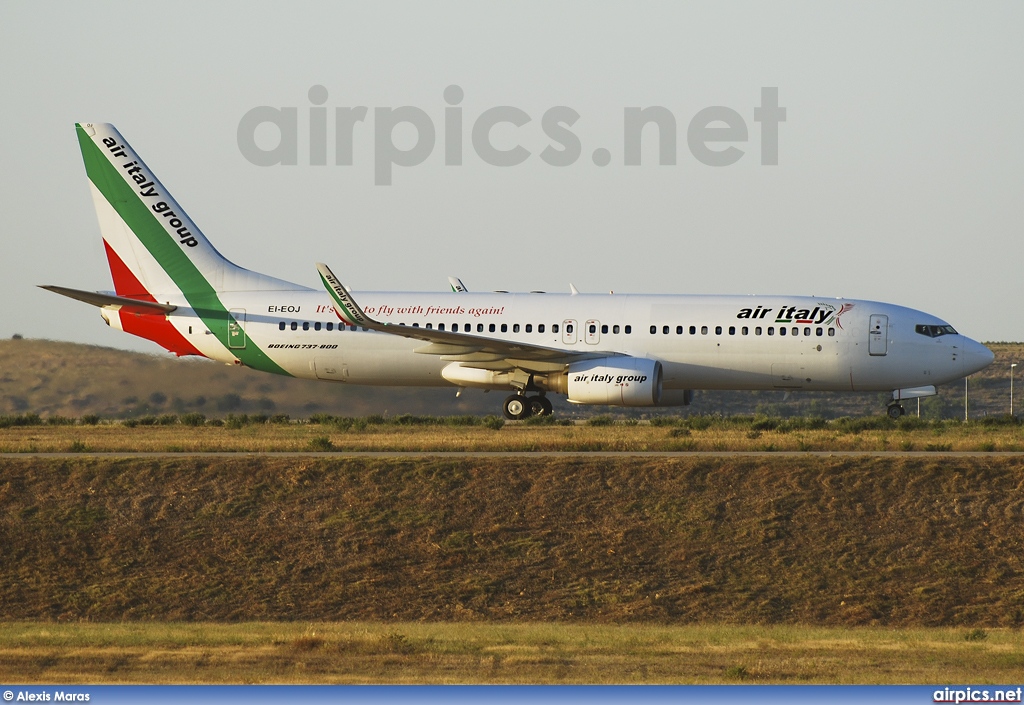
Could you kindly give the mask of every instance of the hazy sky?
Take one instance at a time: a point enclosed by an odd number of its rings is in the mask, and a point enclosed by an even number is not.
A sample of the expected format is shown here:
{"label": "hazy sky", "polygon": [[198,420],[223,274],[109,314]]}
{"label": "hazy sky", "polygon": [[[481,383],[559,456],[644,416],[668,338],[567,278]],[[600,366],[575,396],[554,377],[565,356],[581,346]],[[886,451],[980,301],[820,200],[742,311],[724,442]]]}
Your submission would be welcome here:
{"label": "hazy sky", "polygon": [[[459,275],[471,290],[566,290],[666,293],[790,293],[882,300],[927,310],[978,340],[1024,340],[1021,196],[1024,183],[1024,2],[992,2],[412,3],[40,3],[8,0],[0,5],[0,170],[2,338],[15,333],[151,351],[157,346],[106,328],[95,308],[33,288],[44,283],[87,289],[112,289],[73,126],[76,121],[113,122],[220,251],[242,266],[310,286],[319,286],[314,262],[325,261],[354,289],[447,290],[446,275]],[[391,186],[375,185],[377,108],[419,107],[437,129],[434,148],[419,166],[394,166]],[[296,108],[298,165],[256,166],[243,156],[236,137],[243,114],[260,105]],[[707,145],[743,151],[732,166],[709,166],[695,157],[687,140],[690,121],[708,106],[725,106],[740,116],[748,140]],[[676,164],[658,165],[657,129],[646,128],[640,166],[624,166],[624,109],[663,105],[676,119]],[[492,166],[473,149],[472,130],[480,116],[497,105],[518,107],[531,121],[494,126],[489,139],[496,149],[524,148],[530,154],[519,166]],[[546,110],[565,105],[580,115],[568,130],[581,144],[581,156],[568,166],[551,166],[540,157],[545,148],[563,149],[541,123]],[[776,87],[787,119],[778,125],[778,166],[761,164],[762,125],[754,120],[763,87]],[[310,165],[310,89],[327,89],[327,166]],[[335,165],[334,108],[367,106],[366,119],[354,127],[352,165]],[[446,167],[445,88],[461,87],[463,164]],[[396,147],[412,148],[418,132],[404,124],[393,132]],[[262,149],[274,147],[277,131],[265,124],[254,133]],[[606,148],[611,163],[598,167],[592,153]]]}

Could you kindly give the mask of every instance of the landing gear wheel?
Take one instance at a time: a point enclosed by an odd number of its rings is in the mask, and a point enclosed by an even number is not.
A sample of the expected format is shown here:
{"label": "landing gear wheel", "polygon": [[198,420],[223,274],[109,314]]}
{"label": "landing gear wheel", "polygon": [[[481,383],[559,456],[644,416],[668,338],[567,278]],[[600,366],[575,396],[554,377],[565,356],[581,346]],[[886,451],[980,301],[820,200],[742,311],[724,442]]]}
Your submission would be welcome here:
{"label": "landing gear wheel", "polygon": [[540,396],[532,396],[527,399],[529,406],[529,416],[549,416],[552,412],[552,404],[546,397]]}
{"label": "landing gear wheel", "polygon": [[887,414],[889,418],[893,420],[897,420],[905,414],[905,409],[899,404],[890,404],[887,409]]}
{"label": "landing gear wheel", "polygon": [[516,394],[506,398],[503,405],[503,412],[505,417],[510,420],[520,420],[529,415],[531,406],[526,397],[521,395]]}

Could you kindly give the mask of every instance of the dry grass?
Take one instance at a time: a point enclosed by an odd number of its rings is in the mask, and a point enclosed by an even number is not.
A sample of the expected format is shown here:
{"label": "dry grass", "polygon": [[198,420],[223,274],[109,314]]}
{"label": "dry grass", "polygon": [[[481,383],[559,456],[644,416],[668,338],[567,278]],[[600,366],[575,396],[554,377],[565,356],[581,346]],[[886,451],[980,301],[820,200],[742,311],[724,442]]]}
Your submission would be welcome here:
{"label": "dry grass", "polygon": [[77,624],[8,623],[0,626],[0,681],[31,683],[429,683],[850,683],[897,684],[935,682],[1006,684],[1017,682],[1024,664],[1024,636],[1020,631],[990,630],[980,640],[964,629],[829,629],[795,626],[768,627],[538,624],[496,625],[453,623],[263,623]]}
{"label": "dry grass", "polygon": [[749,424],[715,424],[705,429],[676,426],[628,425],[593,426],[589,425],[551,426],[508,424],[499,430],[476,426],[434,426],[368,425],[362,429],[342,429],[330,424],[257,424],[234,429],[226,427],[147,426],[127,428],[119,424],[15,427],[0,429],[0,452],[190,452],[213,451],[252,452],[289,451],[628,451],[918,451],[926,452],[961,451],[975,452],[1024,451],[1024,426],[987,426],[980,423],[943,422],[916,427],[912,423],[886,424],[883,429],[832,428],[792,430],[785,428],[758,430]]}
{"label": "dry grass", "polygon": [[190,621],[327,620],[478,622],[815,624],[825,626],[954,626],[966,628],[1024,627],[1024,545],[1022,460],[1015,457],[933,457],[425,458],[268,458],[252,457],[95,459],[83,456],[69,459],[5,458],[0,476],[0,620]]}

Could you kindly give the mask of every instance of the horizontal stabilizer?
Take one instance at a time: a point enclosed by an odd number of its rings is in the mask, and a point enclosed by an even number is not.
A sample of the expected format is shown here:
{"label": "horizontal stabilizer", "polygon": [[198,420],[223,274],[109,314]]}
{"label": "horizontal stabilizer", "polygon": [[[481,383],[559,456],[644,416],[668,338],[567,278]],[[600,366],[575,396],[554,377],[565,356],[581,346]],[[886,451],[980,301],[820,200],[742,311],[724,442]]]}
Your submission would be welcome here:
{"label": "horizontal stabilizer", "polygon": [[39,285],[40,288],[99,307],[145,314],[168,314],[179,308],[174,305],[145,301],[113,295],[73,289],[51,285]]}

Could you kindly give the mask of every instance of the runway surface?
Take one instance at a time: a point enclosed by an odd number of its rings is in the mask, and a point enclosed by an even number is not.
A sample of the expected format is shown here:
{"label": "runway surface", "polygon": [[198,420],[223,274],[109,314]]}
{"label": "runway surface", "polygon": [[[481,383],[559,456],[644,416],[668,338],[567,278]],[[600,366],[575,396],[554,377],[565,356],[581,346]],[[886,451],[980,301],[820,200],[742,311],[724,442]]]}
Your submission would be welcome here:
{"label": "runway surface", "polygon": [[191,458],[324,458],[328,459],[371,458],[414,459],[432,457],[453,459],[470,458],[629,458],[637,457],[658,458],[678,458],[807,457],[825,458],[834,457],[864,457],[933,458],[937,457],[960,458],[1024,458],[1024,451],[1002,452],[956,451],[691,451],[679,452],[657,451],[591,451],[582,452],[568,451],[335,451],[323,452],[291,451],[269,452],[220,451],[206,452],[74,452],[0,453],[0,460],[24,458],[78,459],[85,458],[110,459],[127,458],[154,459]]}

